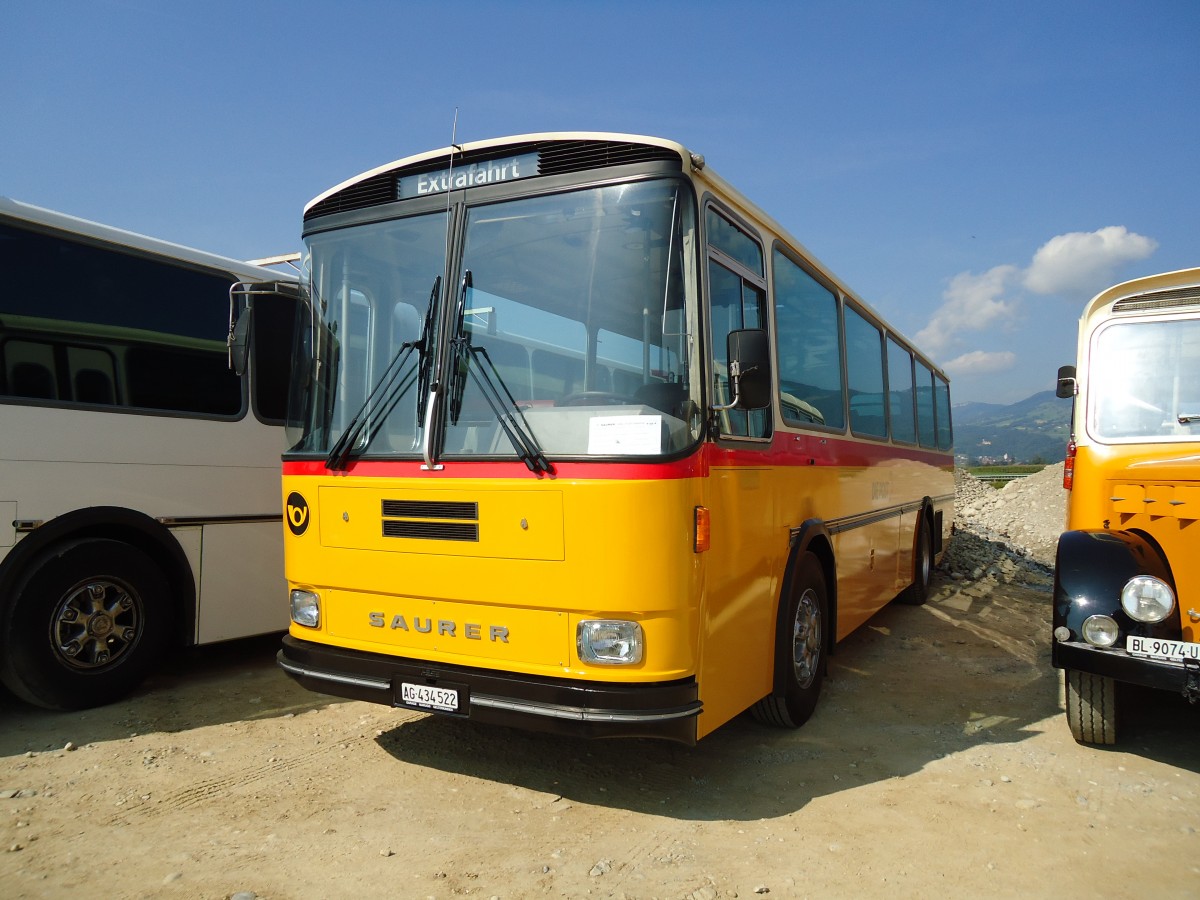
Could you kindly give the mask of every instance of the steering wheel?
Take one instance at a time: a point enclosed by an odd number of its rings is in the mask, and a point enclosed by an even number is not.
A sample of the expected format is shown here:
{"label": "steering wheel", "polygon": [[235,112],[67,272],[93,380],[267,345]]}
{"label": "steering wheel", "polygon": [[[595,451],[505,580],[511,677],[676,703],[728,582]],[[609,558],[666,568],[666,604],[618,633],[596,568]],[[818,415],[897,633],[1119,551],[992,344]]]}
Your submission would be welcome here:
{"label": "steering wheel", "polygon": [[555,401],[555,406],[608,405],[642,405],[640,401],[631,396],[607,391],[581,391],[565,395]]}

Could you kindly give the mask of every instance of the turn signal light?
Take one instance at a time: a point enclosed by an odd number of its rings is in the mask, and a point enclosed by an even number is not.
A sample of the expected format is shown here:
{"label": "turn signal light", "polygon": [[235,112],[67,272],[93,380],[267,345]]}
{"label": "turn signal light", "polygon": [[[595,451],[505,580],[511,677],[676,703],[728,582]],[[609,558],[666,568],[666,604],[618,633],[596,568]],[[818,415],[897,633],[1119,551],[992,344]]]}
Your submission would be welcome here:
{"label": "turn signal light", "polygon": [[1068,442],[1066,450],[1066,457],[1064,461],[1063,488],[1069,491],[1073,489],[1073,476],[1077,446],[1076,441],[1072,440]]}

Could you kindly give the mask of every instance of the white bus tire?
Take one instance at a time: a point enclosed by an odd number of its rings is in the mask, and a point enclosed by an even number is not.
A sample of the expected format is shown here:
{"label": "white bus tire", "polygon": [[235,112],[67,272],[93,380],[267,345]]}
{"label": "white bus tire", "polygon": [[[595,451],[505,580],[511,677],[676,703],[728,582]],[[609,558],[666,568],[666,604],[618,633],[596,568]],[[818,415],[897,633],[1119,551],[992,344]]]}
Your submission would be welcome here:
{"label": "white bus tire", "polygon": [[37,558],[13,595],[0,624],[0,679],[17,697],[46,708],[64,710],[88,708],[116,701],[137,686],[157,663],[171,634],[172,620],[169,585],[161,569],[145,552],[127,543],[106,539],[82,539],[52,548]]}

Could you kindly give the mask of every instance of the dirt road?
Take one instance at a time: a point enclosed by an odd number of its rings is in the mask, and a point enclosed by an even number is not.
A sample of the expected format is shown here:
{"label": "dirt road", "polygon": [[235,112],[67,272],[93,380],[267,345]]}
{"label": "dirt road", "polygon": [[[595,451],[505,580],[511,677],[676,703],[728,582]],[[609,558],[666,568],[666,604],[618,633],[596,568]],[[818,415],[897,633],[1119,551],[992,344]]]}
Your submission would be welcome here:
{"label": "dirt road", "polygon": [[979,580],[939,579],[936,596],[923,608],[890,606],[839,647],[817,716],[798,732],[768,730],[742,716],[691,749],[650,741],[582,742],[489,728],[366,704],[322,699],[295,686],[274,667],[275,638],[188,653],[127,702],[84,713],[52,714],[0,700],[0,894],[9,898],[101,897],[110,898],[619,897],[633,898],[1031,896],[1069,897],[1200,897],[1200,712],[1177,697],[1146,693],[1125,722],[1122,745],[1106,750],[1075,745],[1061,716],[1058,679],[1048,660],[1049,579],[993,572]]}

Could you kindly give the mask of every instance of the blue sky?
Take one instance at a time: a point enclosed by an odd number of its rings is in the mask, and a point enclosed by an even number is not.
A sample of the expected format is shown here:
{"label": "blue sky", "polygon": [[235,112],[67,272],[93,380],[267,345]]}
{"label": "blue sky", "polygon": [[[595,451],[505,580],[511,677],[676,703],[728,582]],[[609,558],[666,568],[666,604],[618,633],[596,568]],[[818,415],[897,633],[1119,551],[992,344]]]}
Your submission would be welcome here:
{"label": "blue sky", "polygon": [[1140,275],[1200,264],[1200,1],[1042,2],[653,2],[269,2],[210,0],[44,0],[7,4],[0,33],[0,195],[226,255],[250,258],[299,249],[303,204],[338,182],[391,160],[448,144],[456,108],[460,141],[547,130],[599,130],[657,135],[682,141],[772,215],[902,332],[916,339],[951,376],[955,401],[1012,402],[1053,387],[1057,366],[1074,361],[1076,320],[1084,302],[1104,286]]}

